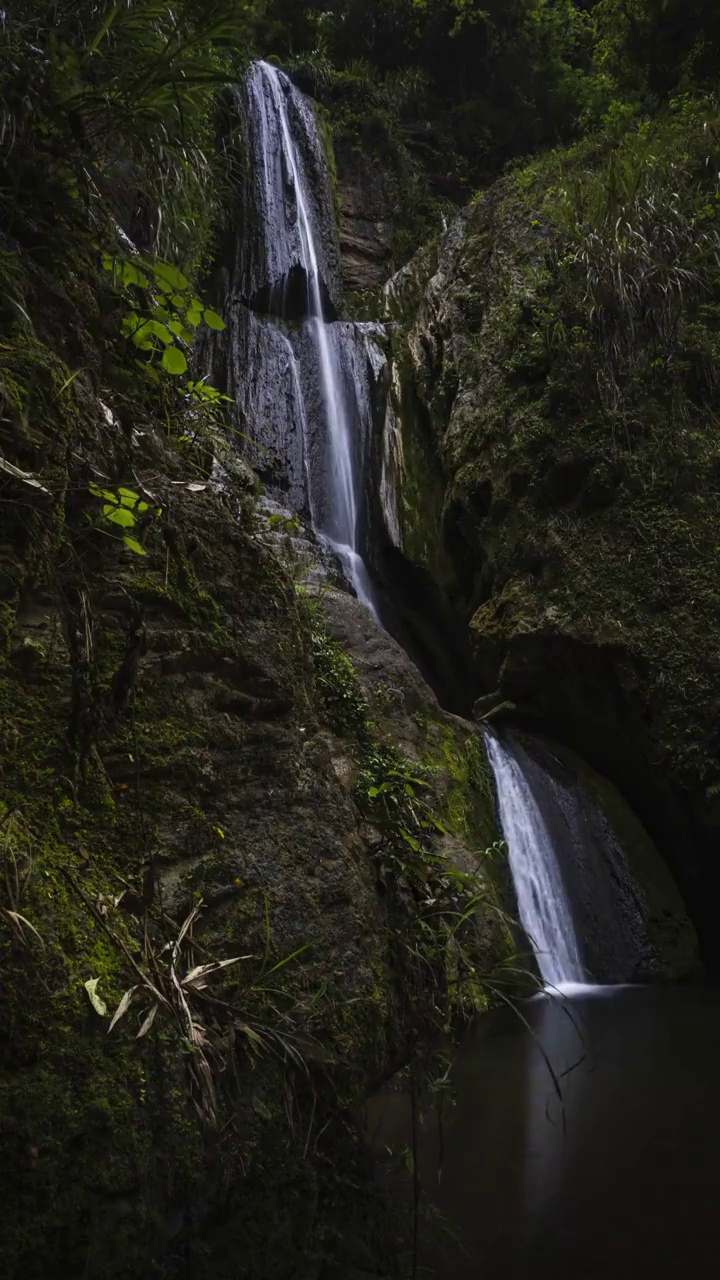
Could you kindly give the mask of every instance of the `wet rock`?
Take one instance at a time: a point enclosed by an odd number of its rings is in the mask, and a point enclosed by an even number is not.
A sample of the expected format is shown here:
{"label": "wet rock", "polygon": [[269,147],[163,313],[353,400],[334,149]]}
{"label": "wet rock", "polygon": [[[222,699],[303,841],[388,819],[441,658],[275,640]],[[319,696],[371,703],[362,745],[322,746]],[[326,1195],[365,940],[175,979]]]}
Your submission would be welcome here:
{"label": "wet rock", "polygon": [[[297,277],[304,274],[305,258],[298,204],[301,199],[309,202],[308,212],[317,233],[320,277],[328,308],[337,315],[340,311],[341,273],[330,174],[309,101],[282,72],[265,70],[260,63],[250,69],[244,88],[235,94],[236,109],[244,128],[248,155],[263,156],[262,163],[245,168],[243,207],[244,214],[238,246],[236,274],[232,284],[233,292],[255,309],[276,315],[287,314],[283,301],[288,283],[295,279],[302,296],[303,284]],[[302,170],[296,177],[288,167],[278,100],[285,102]],[[293,310],[303,313],[302,304]]]}

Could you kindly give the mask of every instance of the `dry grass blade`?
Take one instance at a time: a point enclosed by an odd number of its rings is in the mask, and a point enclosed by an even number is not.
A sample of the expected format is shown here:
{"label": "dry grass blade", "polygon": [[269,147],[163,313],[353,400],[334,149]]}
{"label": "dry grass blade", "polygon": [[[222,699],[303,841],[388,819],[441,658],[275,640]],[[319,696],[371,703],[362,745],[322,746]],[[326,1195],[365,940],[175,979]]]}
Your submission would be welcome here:
{"label": "dry grass blade", "polygon": [[130,1007],[134,994],[138,989],[138,985],[132,987],[124,994],[112,1019],[108,1029],[108,1034],[112,1031],[115,1026],[127,1012]]}
{"label": "dry grass blade", "polygon": [[25,942],[26,940],[24,933],[25,929],[29,929],[39,942],[43,950],[45,950],[45,944],[43,939],[36,927],[24,916],[17,912],[12,910],[3,909],[2,913],[12,924],[16,926],[16,933],[19,934],[20,941]]}
{"label": "dry grass blade", "polygon": [[155,1020],[159,1006],[157,1003],[152,1005],[139,1030],[136,1037],[138,1039],[143,1038],[150,1030]]}

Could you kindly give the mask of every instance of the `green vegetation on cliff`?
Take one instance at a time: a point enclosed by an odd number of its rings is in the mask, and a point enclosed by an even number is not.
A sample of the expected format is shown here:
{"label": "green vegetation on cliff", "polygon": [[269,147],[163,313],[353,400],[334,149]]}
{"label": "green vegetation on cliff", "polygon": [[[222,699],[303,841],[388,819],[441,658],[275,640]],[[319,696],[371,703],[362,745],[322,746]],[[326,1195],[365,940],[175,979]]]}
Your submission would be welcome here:
{"label": "green vegetation on cliff", "polygon": [[[222,398],[190,375],[194,334],[223,326],[202,287],[234,170],[223,111],[223,87],[236,81],[254,47],[249,7],[102,3],[19,5],[0,24],[0,211],[0,741],[0,1127],[3,1149],[0,1246],[3,1274],[40,1279],[54,1269],[87,1277],[234,1276],[240,1251],[247,1280],[292,1276],[299,1258],[309,1274],[346,1274],[372,1233],[391,1256],[353,1116],[370,1086],[483,1004],[481,964],[491,966],[507,940],[477,940],[476,866],[459,872],[446,850],[439,769],[421,776],[371,723],[351,662],[309,614],[255,507],[256,478],[227,446]],[[451,829],[470,797],[455,744]],[[465,847],[480,855],[479,828],[465,824]],[[358,777],[342,782],[345,754],[356,753]],[[223,486],[210,481],[214,457],[226,467]]]}
{"label": "green vegetation on cliff", "polygon": [[[710,831],[717,820],[718,451],[714,410],[718,348],[716,23],[695,0],[485,0],[202,3],[23,1],[0,15],[0,1062],[0,1256],[6,1275],[42,1279],[57,1266],[78,1277],[235,1276],[241,1253],[246,1280],[289,1280],[300,1257],[308,1277],[349,1275],[381,1220],[352,1116],[370,1086],[493,998],[488,975],[509,950],[491,786],[478,733],[441,712],[418,676],[385,651],[380,681],[371,654],[336,638],[319,604],[308,607],[256,510],[257,479],[227,445],[222,397],[190,374],[194,339],[224,325],[206,293],[236,176],[237,149],[224,95],[256,53],[289,59],[297,79],[321,99],[334,140],[387,163],[385,192],[398,262],[481,182],[487,187],[456,226],[407,270],[413,308],[394,334],[406,472],[401,502],[409,558],[423,564],[472,621],[479,671],[530,714],[599,743],[652,798],[671,776]],[[209,475],[217,457],[228,474],[220,486]]]}

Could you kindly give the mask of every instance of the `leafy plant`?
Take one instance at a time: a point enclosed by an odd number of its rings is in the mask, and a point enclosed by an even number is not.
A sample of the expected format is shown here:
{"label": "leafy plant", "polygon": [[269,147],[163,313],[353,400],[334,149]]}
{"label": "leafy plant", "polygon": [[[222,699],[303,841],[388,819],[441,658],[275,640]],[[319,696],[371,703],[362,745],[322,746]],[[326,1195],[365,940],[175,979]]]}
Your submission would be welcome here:
{"label": "leafy plant", "polygon": [[[103,489],[92,483],[88,491],[103,503],[99,521],[100,525],[112,526],[113,532],[110,536],[117,536],[130,551],[144,557],[147,553],[130,531],[135,529],[138,523],[138,518],[144,515],[159,515],[162,508],[157,508],[152,512],[149,504],[134,491],[121,486],[117,490]],[[118,536],[114,533],[115,528],[123,531]]]}
{"label": "leafy plant", "polygon": [[450,1030],[487,1006],[495,984],[503,982],[502,976],[481,972],[477,954],[477,925],[489,913],[497,916],[508,931],[512,922],[498,906],[489,887],[477,873],[459,870],[437,847],[437,837],[450,834],[431,806],[429,773],[385,748],[376,748],[367,755],[358,786],[360,800],[369,820],[384,836],[376,852],[378,879],[392,901],[395,934],[404,960],[404,993],[409,1000],[413,988],[419,988],[416,1005],[431,1010],[435,1023],[426,1029],[429,1036]]}
{"label": "leafy plant", "polygon": [[[153,359],[159,355],[162,369],[174,377],[187,373],[188,361],[183,347],[193,343],[198,329],[204,323],[213,331],[225,330],[225,323],[217,313],[204,305],[194,292],[187,277],[173,264],[145,259],[122,258],[106,253],[103,257],[103,266],[112,276],[115,287],[122,291],[128,308],[122,320],[122,334],[141,352],[148,353],[151,361],[138,361],[154,378],[160,377]],[[188,388],[198,399],[213,400],[213,390],[193,381]]]}

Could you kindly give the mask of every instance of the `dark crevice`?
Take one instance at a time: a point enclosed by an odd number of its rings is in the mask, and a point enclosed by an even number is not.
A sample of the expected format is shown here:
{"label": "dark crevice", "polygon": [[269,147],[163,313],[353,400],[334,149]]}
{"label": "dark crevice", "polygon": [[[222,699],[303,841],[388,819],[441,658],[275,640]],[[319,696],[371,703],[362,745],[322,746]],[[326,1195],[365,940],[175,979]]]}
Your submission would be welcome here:
{"label": "dark crevice", "polygon": [[[291,322],[300,322],[311,317],[313,310],[311,302],[308,276],[304,268],[298,264],[283,278],[267,284],[257,291],[250,297],[240,299],[249,309],[257,314]],[[325,281],[320,279],[320,289],[323,319],[327,324],[338,320],[339,314],[333,303]]]}
{"label": "dark crevice", "polygon": [[382,624],[405,651],[417,667],[445,710],[470,719],[473,705],[481,690],[478,674],[474,667],[466,619],[459,615],[446,600],[431,576],[425,569],[410,562],[398,549],[388,543],[375,552],[379,570],[375,580]]}

